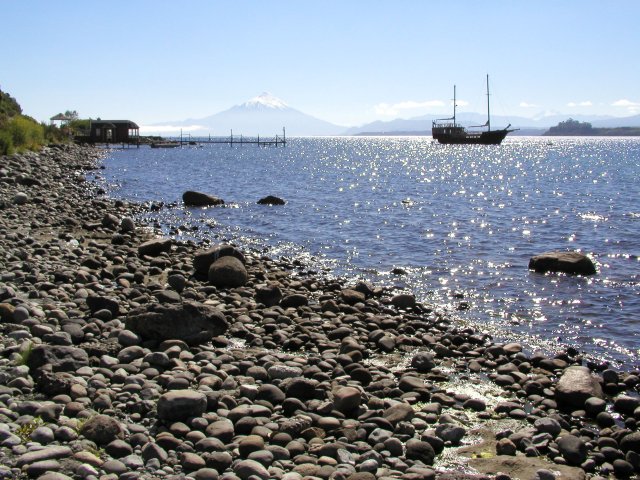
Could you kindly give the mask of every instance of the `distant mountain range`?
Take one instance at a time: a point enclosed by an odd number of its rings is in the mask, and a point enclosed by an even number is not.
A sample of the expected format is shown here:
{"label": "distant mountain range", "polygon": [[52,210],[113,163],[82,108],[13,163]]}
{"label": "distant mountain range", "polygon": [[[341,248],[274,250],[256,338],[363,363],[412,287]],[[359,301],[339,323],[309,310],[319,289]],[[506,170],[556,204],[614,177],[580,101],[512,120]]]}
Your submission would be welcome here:
{"label": "distant mountain range", "polygon": [[[640,127],[640,115],[625,117],[593,116],[559,114],[531,118],[514,116],[491,116],[491,123],[493,128],[503,128],[510,124],[512,128],[519,128],[520,130],[511,134],[540,135],[551,127],[570,118],[583,122],[589,122],[594,127],[604,128],[627,127]],[[432,121],[436,119],[447,118],[447,114],[429,114],[407,119],[397,119],[385,122],[379,121],[348,129],[342,134],[349,135],[376,134],[383,133],[390,134],[394,132],[401,132],[405,134],[412,132],[425,132],[430,135]],[[486,114],[470,113],[459,113],[456,118],[458,122],[466,126],[483,125],[486,121]]]}
{"label": "distant mountain range", "polygon": [[[170,124],[175,127],[189,127],[198,126],[198,130],[190,130],[193,135],[204,134],[227,135],[232,128],[235,134],[271,136],[282,132],[282,128],[286,127],[287,136],[311,136],[356,135],[431,134],[431,124],[433,119],[446,118],[449,114],[430,114],[404,119],[396,119],[388,121],[377,121],[357,127],[348,128],[325,121],[304,113],[289,106],[282,100],[268,93],[264,93],[246,102],[210,116],[202,118],[156,124],[157,131],[162,133],[162,125]],[[640,127],[640,115],[625,117],[550,114],[529,118],[525,117],[492,115],[491,121],[494,128],[503,128],[510,124],[512,128],[521,129],[515,134],[526,135],[540,135],[553,126],[570,118],[582,122],[589,122],[595,128]],[[457,114],[457,121],[466,126],[481,125],[486,122],[486,114],[462,112]],[[147,130],[154,130],[151,125]]]}
{"label": "distant mountain range", "polygon": [[175,126],[198,126],[202,128],[191,133],[194,135],[202,134],[227,135],[233,128],[234,134],[252,136],[258,135],[271,136],[282,133],[282,128],[285,127],[287,136],[323,136],[342,135],[346,128],[319,119],[288,106],[284,101],[266,92],[239,105],[234,106],[224,111],[202,118],[168,122],[157,125],[161,131],[161,125],[168,124]]}

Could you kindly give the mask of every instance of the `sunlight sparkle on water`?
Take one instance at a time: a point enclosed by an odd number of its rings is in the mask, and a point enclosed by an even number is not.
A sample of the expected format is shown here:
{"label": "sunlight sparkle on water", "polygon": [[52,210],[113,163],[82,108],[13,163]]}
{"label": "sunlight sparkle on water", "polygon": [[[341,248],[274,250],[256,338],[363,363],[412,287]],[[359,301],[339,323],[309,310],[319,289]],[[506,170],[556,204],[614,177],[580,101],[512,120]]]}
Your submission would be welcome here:
{"label": "sunlight sparkle on water", "polygon": [[[460,314],[460,319],[509,338],[527,337],[534,343],[552,339],[550,349],[558,348],[557,336],[599,357],[635,362],[640,345],[640,330],[630,327],[640,316],[640,277],[638,273],[640,217],[640,139],[556,139],[551,147],[542,138],[510,137],[500,147],[435,145],[423,138],[336,137],[292,139],[286,148],[266,149],[208,147],[159,153],[147,148],[109,153],[104,174],[112,194],[129,200],[177,203],[186,189],[213,193],[235,206],[203,210],[194,218],[179,206],[150,215],[160,224],[185,225],[180,231],[185,238],[206,238],[211,242],[230,241],[277,256],[312,258],[333,274],[385,283],[401,283],[423,300],[449,306],[452,285],[467,299],[475,299],[473,308]],[[597,262],[598,274],[588,279],[535,274],[526,270],[530,256],[554,249],[573,249],[589,254]],[[261,208],[255,201],[268,194],[280,196],[288,202],[283,208]],[[541,323],[535,328],[510,324],[511,315]],[[189,231],[189,224],[203,219],[211,223],[197,231]],[[399,277],[387,274],[398,265],[409,273]],[[591,341],[593,337],[612,339],[605,347]]]}

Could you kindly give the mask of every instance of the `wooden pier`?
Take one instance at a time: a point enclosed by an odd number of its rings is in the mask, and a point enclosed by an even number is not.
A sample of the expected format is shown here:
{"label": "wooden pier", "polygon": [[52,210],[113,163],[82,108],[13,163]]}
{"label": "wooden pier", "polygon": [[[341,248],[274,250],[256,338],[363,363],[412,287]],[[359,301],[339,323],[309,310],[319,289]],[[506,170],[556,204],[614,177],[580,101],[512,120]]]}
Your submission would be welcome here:
{"label": "wooden pier", "polygon": [[183,135],[182,130],[180,136],[169,140],[180,144],[180,146],[185,145],[212,144],[222,144],[232,146],[237,145],[241,146],[245,145],[249,145],[282,147],[286,146],[287,141],[285,128],[283,126],[282,135],[276,135],[273,137],[262,138],[258,135],[254,137],[240,136],[234,136],[232,129],[229,136],[221,136],[193,137],[189,134]]}

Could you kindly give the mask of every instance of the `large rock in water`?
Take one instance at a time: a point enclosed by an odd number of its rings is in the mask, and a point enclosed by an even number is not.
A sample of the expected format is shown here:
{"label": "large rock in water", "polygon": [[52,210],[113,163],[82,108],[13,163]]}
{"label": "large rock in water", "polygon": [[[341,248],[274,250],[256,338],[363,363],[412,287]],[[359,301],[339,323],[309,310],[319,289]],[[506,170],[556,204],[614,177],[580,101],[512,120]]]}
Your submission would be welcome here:
{"label": "large rock in water", "polygon": [[207,275],[211,265],[220,258],[226,256],[234,256],[244,264],[245,262],[245,258],[242,252],[237,248],[231,245],[222,244],[224,245],[219,245],[206,250],[200,251],[195,254],[193,262],[193,266],[197,273],[203,275]]}
{"label": "large rock in water", "polygon": [[217,197],[200,192],[192,191],[185,191],[182,197],[185,206],[212,206],[224,204],[224,200]]}
{"label": "large rock in water", "polygon": [[554,272],[561,272],[570,274],[589,275],[597,273],[593,261],[585,255],[575,252],[559,252],[547,252],[531,258],[529,264],[529,268],[539,273]]}
{"label": "large rock in water", "polygon": [[581,409],[583,408],[586,400],[591,397],[603,398],[603,392],[601,386],[596,377],[592,375],[588,367],[580,366],[571,366],[566,369],[560,378],[556,386],[555,397],[559,405],[564,406]]}
{"label": "large rock in water", "polygon": [[151,304],[131,311],[126,320],[126,328],[138,334],[144,339],[150,339],[160,341],[172,339],[179,339],[191,345],[205,343],[215,336],[221,335],[227,330],[228,324],[222,312],[212,306],[191,302],[184,302],[180,304]]}
{"label": "large rock in water", "polygon": [[215,261],[210,267],[208,273],[209,282],[216,287],[225,288],[233,288],[243,286],[248,282],[248,274],[246,269],[242,262],[235,257],[231,256],[224,256]]}
{"label": "large rock in water", "polygon": [[258,203],[256,204],[263,205],[285,205],[286,202],[281,198],[275,196],[269,195],[266,197],[262,198],[256,202]]}

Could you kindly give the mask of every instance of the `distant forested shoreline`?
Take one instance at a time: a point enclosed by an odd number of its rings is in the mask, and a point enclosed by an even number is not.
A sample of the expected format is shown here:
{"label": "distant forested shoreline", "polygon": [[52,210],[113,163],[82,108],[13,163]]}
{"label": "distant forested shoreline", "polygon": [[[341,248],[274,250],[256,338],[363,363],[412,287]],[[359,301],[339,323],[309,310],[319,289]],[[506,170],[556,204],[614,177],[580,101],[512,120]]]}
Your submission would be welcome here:
{"label": "distant forested shoreline", "polygon": [[604,128],[595,128],[588,122],[582,122],[571,119],[561,122],[556,126],[552,127],[543,134],[543,136],[640,136],[640,127],[626,127]]}

